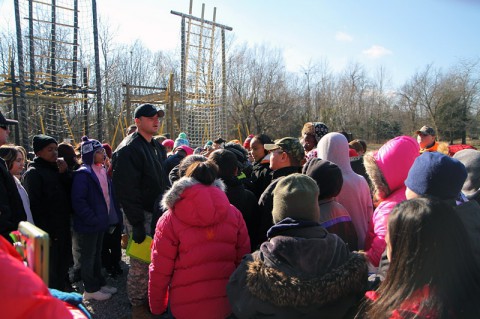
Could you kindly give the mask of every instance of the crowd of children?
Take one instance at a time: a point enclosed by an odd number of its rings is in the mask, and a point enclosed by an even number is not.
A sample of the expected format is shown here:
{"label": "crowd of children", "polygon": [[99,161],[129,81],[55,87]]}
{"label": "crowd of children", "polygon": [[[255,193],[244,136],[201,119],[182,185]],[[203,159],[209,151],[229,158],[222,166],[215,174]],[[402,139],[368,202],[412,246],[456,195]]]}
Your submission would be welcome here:
{"label": "crowd of children", "polygon": [[[106,285],[105,274],[113,276],[120,274],[121,238],[125,232],[132,242],[140,244],[152,236],[151,259],[149,263],[132,257],[126,286],[134,318],[480,318],[480,274],[480,206],[477,201],[480,193],[480,152],[472,149],[459,151],[452,157],[440,152],[434,129],[426,126],[414,133],[418,137],[400,136],[387,142],[377,150],[367,152],[366,143],[343,132],[331,132],[323,122],[306,122],[299,137],[284,137],[274,140],[265,134],[249,135],[244,142],[219,138],[202,146],[190,145],[187,134],[181,132],[175,140],[167,136],[155,136],[164,113],[152,105],[143,103],[135,111],[135,125],[114,152],[109,145],[84,136],[76,153],[73,146],[42,134],[33,136],[34,160],[25,165],[27,155],[22,147],[7,144],[9,127],[17,124],[0,114],[0,166],[1,170],[0,223],[1,235],[11,241],[9,234],[22,221],[29,221],[48,233],[50,238],[50,271],[48,287],[63,291],[71,290],[71,281],[81,281],[84,287],[83,300],[106,300],[117,292],[117,288]],[[5,267],[8,242],[0,245],[1,268]],[[52,301],[52,308],[59,313],[62,306]]]}

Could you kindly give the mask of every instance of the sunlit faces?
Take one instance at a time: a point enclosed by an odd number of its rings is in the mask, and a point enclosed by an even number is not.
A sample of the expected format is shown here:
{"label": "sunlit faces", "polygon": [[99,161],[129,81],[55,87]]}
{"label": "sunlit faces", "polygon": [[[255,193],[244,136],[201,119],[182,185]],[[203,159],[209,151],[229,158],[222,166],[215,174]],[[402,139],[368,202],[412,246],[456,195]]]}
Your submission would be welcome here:
{"label": "sunlit faces", "polygon": [[420,133],[420,134],[417,135],[417,141],[419,145],[422,149],[427,147],[433,144],[435,140],[435,136],[429,135],[425,135]]}
{"label": "sunlit faces", "polygon": [[43,159],[48,162],[56,163],[56,162],[58,158],[58,147],[56,143],[50,143],[45,147],[41,150],[36,153],[36,157],[37,156]]}
{"label": "sunlit faces", "polygon": [[270,169],[274,170],[274,171],[280,168],[284,167],[283,163],[287,154],[281,149],[277,149],[272,151],[271,150],[270,163]]}
{"label": "sunlit faces", "polygon": [[2,126],[4,125],[0,126],[0,145],[2,145],[6,144],[7,140],[8,140],[8,136],[10,132],[8,126]]}
{"label": "sunlit faces", "polygon": [[17,156],[10,170],[11,175],[17,176],[21,174],[24,168],[25,164],[25,159],[22,152],[18,151],[17,152]]}
{"label": "sunlit faces", "polygon": [[159,126],[159,118],[158,114],[153,115],[155,116],[149,117],[142,116],[140,117],[135,119],[135,123],[136,123],[138,132],[141,133],[149,135],[154,135],[158,132]]}
{"label": "sunlit faces", "polygon": [[250,153],[256,162],[258,162],[262,160],[266,155],[267,153],[263,145],[258,139],[254,138],[251,141],[251,145]]}
{"label": "sunlit faces", "polygon": [[310,134],[304,134],[304,148],[306,152],[307,152],[311,151],[315,146],[316,148],[317,142],[314,136]]}
{"label": "sunlit faces", "polygon": [[94,164],[104,164],[106,157],[106,153],[104,149],[102,148],[95,151],[94,156]]}

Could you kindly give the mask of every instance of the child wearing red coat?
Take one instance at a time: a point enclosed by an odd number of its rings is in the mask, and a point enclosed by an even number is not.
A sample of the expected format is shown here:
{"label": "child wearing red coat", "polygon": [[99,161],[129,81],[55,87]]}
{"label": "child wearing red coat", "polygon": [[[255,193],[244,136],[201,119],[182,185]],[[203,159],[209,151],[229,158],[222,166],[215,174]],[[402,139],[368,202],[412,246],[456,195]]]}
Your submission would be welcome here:
{"label": "child wearing red coat", "polygon": [[154,316],[166,311],[168,303],[172,314],[177,319],[196,317],[212,319],[225,318],[232,312],[226,293],[226,286],[230,276],[239,264],[243,256],[250,252],[250,242],[244,220],[240,212],[230,204],[224,191],[225,187],[222,181],[216,178],[218,169],[214,162],[194,162],[187,170],[185,177],[174,183],[172,187],[163,197],[162,205],[167,210],[158,221],[155,233],[149,270],[149,283],[148,292],[150,308]]}

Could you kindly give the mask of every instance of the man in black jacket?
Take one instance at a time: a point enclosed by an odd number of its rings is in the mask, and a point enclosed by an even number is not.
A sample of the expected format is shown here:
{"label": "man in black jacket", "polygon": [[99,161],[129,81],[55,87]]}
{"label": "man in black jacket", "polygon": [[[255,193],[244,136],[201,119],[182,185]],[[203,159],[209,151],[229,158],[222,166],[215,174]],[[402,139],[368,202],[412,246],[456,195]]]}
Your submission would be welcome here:
{"label": "man in black jacket", "polygon": [[[138,131],[126,137],[118,147],[112,157],[113,175],[113,182],[118,199],[125,215],[124,222],[128,233],[135,242],[140,244],[144,241],[147,235],[153,235],[153,230],[159,216],[153,216],[155,200],[165,191],[167,183],[166,175],[164,171],[163,163],[166,158],[165,148],[153,138],[159,128],[159,119],[164,117],[164,111],[150,104],[142,104],[136,108],[134,114]],[[127,291],[129,300],[132,305],[132,318],[138,318],[148,317],[149,313],[147,293],[148,289],[148,263],[131,258],[130,263],[130,268],[127,280]]]}
{"label": "man in black jacket", "polygon": [[272,212],[273,206],[273,191],[280,179],[294,173],[301,173],[302,165],[305,155],[303,146],[297,138],[289,137],[285,137],[275,141],[274,144],[265,144],[263,147],[271,153],[270,160],[270,168],[273,170],[272,181],[262,194],[259,200],[260,214],[260,223],[258,231],[255,237],[259,237],[255,245],[258,246],[267,239],[266,234],[268,230],[273,224]]}
{"label": "man in black jacket", "polygon": [[[16,230],[20,221],[26,220],[26,216],[21,199],[14,180],[7,168],[5,161],[0,157],[0,234],[10,241],[12,241],[9,235],[10,232]],[[6,144],[10,130],[9,125],[18,125],[17,121],[6,119],[0,111],[0,146]]]}

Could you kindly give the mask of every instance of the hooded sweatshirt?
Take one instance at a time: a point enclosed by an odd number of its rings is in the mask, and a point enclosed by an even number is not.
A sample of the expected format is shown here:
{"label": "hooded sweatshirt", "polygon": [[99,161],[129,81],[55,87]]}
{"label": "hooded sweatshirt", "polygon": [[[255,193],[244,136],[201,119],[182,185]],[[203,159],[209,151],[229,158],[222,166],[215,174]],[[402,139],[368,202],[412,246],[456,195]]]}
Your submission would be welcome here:
{"label": "hooded sweatshirt", "polygon": [[365,250],[368,258],[374,267],[378,267],[379,262],[386,246],[385,239],[387,228],[388,216],[393,208],[399,203],[406,199],[405,194],[406,188],[404,182],[414,161],[419,154],[419,148],[418,144],[412,137],[406,136],[399,136],[387,142],[377,151],[367,153],[364,158],[364,163],[375,190],[377,197],[381,201],[375,210],[369,228],[365,243]]}
{"label": "hooded sweatshirt", "polygon": [[365,179],[353,171],[350,164],[349,151],[349,145],[347,139],[341,133],[327,133],[320,141],[317,146],[318,154],[318,158],[330,161],[339,166],[342,172],[343,182],[342,190],[335,199],[346,208],[352,219],[358,238],[358,248],[363,250],[366,235],[368,230],[368,224],[371,218],[373,211],[372,199],[368,185]]}
{"label": "hooded sweatshirt", "polygon": [[458,152],[454,154],[453,158],[459,160],[465,167],[467,171],[467,178],[462,188],[462,191],[469,200],[473,200],[480,201],[480,151],[475,150],[471,149],[466,149]]}

